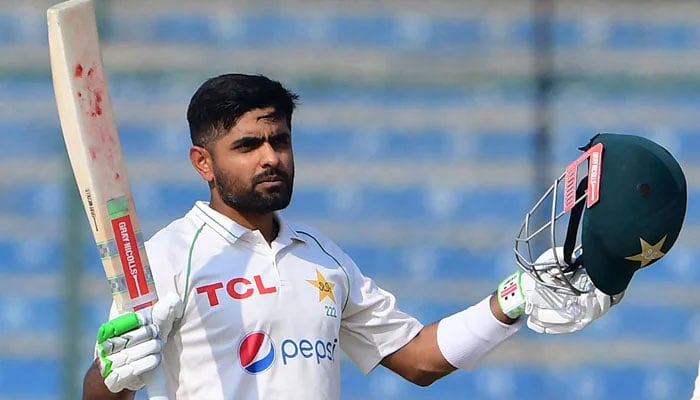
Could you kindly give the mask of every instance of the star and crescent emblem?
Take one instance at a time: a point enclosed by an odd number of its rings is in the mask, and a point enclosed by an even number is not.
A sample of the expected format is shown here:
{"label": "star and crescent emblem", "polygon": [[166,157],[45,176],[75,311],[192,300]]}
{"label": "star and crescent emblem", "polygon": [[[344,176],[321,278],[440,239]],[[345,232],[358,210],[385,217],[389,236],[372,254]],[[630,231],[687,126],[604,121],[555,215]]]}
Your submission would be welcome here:
{"label": "star and crescent emblem", "polygon": [[316,287],[319,291],[319,302],[323,301],[327,297],[335,303],[336,301],[334,294],[335,283],[327,281],[324,275],[320,271],[316,270],[317,278],[314,280],[307,280],[310,284]]}
{"label": "star and crescent emblem", "polygon": [[641,253],[631,256],[625,257],[625,259],[632,261],[636,261],[640,262],[640,268],[643,268],[655,260],[659,259],[666,254],[661,251],[661,247],[662,247],[666,239],[667,235],[665,235],[655,244],[651,244],[647,242],[642,238],[640,238],[641,249]]}

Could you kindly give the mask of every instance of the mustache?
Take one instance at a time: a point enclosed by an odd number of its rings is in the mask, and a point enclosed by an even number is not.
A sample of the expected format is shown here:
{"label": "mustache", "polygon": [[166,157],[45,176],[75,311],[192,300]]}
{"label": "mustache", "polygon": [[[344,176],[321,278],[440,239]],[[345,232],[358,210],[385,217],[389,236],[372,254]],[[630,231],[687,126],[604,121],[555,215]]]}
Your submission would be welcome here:
{"label": "mustache", "polygon": [[286,182],[290,182],[290,177],[288,173],[280,169],[275,168],[266,170],[259,174],[253,177],[253,184],[257,184],[266,180],[272,177],[278,177],[282,180]]}

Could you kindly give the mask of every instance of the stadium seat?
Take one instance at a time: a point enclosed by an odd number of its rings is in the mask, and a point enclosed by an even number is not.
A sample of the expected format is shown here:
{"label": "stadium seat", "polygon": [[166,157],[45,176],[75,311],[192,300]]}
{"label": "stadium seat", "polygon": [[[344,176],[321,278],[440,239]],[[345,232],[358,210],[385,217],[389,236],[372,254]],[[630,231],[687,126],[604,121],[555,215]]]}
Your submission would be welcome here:
{"label": "stadium seat", "polygon": [[[520,222],[536,195],[532,181],[502,181],[488,166],[529,167],[547,161],[557,173],[581,153],[578,149],[599,131],[638,134],[662,141],[686,167],[690,193],[684,233],[667,257],[636,274],[626,300],[585,331],[553,338],[524,329],[515,337],[536,355],[547,342],[573,347],[605,341],[614,355],[618,344],[643,343],[693,347],[700,339],[700,321],[692,293],[682,298],[700,278],[699,251],[694,235],[700,223],[696,170],[700,167],[697,80],[693,62],[700,49],[700,29],[693,17],[700,10],[689,2],[675,12],[641,2],[627,12],[624,4],[603,14],[604,2],[593,7],[563,4],[551,21],[557,78],[550,97],[552,148],[550,160],[537,159],[535,85],[529,57],[535,38],[535,22],[529,6],[502,7],[485,2],[452,2],[443,9],[431,3],[420,12],[386,3],[379,9],[330,4],[311,11],[303,1],[292,9],[260,7],[254,1],[241,8],[199,3],[196,10],[161,0],[134,4],[128,11],[107,3],[97,10],[106,59],[117,67],[107,76],[123,149],[131,169],[149,165],[147,173],[134,169],[130,176],[145,238],[190,209],[195,200],[208,200],[207,187],[194,175],[181,179],[169,168],[186,157],[190,142],[184,113],[193,89],[209,66],[204,57],[201,68],[169,74],[171,60],[140,60],[127,66],[121,55],[146,50],[196,49],[213,58],[228,51],[241,59],[229,68],[272,71],[302,97],[294,122],[294,147],[297,164],[313,172],[296,183],[293,203],[284,213],[290,219],[330,226],[352,240],[337,240],[362,270],[384,287],[396,289],[399,307],[428,323],[466,307],[487,294],[459,288],[491,287],[516,268],[511,247]],[[22,283],[0,293],[0,338],[7,347],[0,355],[0,399],[54,400],[62,394],[61,360],[55,355],[18,357],[14,348],[27,335],[44,335],[59,344],[65,327],[63,286],[65,264],[75,255],[83,262],[82,276],[89,282],[104,282],[96,248],[80,212],[81,239],[68,232],[68,207],[75,190],[54,165],[67,165],[47,59],[44,16],[32,1],[0,4],[0,49],[5,57],[0,72],[0,159],[9,169],[29,160],[34,162],[28,178],[14,170],[3,171],[0,211],[7,222],[0,240],[0,276]],[[473,372],[456,372],[424,390],[379,367],[366,378],[343,356],[342,395],[343,400],[376,399],[579,400],[666,400],[689,399],[700,353],[687,355],[693,362],[649,360],[634,366],[627,360],[571,365],[554,360],[531,362],[514,357],[498,363],[488,359]],[[408,183],[363,176],[366,165],[407,165],[406,174],[444,164],[478,165],[487,185],[431,182]],[[91,288],[78,312],[86,347],[91,347],[95,329],[105,319],[110,299]],[[315,77],[308,71],[308,54],[334,54],[357,55],[357,68]],[[431,237],[399,243],[406,227],[425,228],[428,236],[443,227],[464,228],[464,237],[444,241]],[[475,115],[476,123],[414,124],[392,115],[431,116]],[[324,181],[326,174],[313,175],[315,162],[345,168],[351,179]],[[391,63],[415,58],[429,66],[422,76],[402,65],[389,76]],[[377,228],[396,227],[387,240],[361,237],[354,232]],[[357,109],[364,113],[387,111],[383,121],[364,120],[350,113]],[[13,228],[18,221],[40,233],[33,239]],[[270,48],[275,62],[257,60],[260,49]],[[38,282],[56,282],[47,294],[31,286]],[[630,73],[625,72],[627,56],[640,62]],[[39,61],[30,68],[18,67],[25,56]],[[454,62],[451,81],[440,76]],[[166,166],[149,167],[155,159],[166,160]],[[364,54],[376,65],[364,66]],[[80,358],[89,363],[89,349]]]}
{"label": "stadium seat", "polygon": [[680,50],[697,49],[700,44],[700,33],[695,25],[691,23],[677,22],[660,23],[656,22],[621,20],[615,20],[610,23],[608,40],[611,47],[620,49],[651,48],[676,51]]}
{"label": "stadium seat", "polygon": [[28,399],[50,399],[55,398],[56,393],[60,393],[62,383],[61,366],[61,361],[56,358],[26,359],[16,359],[4,358],[0,364],[0,395],[7,398]]}
{"label": "stadium seat", "polygon": [[212,29],[211,18],[209,15],[173,13],[160,15],[153,21],[152,34],[153,32],[152,40],[157,43],[216,43],[216,36]]}

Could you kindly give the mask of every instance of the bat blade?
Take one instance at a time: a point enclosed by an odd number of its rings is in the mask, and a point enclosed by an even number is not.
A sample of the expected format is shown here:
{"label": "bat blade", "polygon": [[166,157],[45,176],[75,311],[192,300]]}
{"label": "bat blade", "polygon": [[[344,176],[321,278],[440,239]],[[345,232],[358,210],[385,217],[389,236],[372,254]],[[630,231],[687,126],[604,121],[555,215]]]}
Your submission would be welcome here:
{"label": "bat blade", "polygon": [[49,47],[52,75],[57,106],[66,147],[81,197],[114,299],[120,312],[142,309],[153,304],[157,297],[146,254],[123,157],[103,66],[93,4],[92,0],[70,0],[48,9]]}
{"label": "bat blade", "polygon": [[[69,0],[50,7],[47,12],[49,52],[53,83],[60,123],[69,159],[106,276],[110,284],[112,296],[120,313],[143,310],[153,305],[158,299],[152,277],[123,157],[103,66],[93,0]],[[168,400],[163,371],[160,367],[147,376],[149,399],[154,400]]]}

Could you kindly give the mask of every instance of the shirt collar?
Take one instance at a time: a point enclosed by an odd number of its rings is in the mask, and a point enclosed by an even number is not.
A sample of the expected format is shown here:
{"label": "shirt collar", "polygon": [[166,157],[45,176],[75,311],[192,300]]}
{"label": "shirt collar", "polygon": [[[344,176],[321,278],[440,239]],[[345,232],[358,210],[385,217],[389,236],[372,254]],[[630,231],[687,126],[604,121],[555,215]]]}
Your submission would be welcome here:
{"label": "shirt collar", "polygon": [[278,235],[274,240],[284,246],[288,245],[295,241],[302,242],[306,242],[293,228],[285,218],[280,214],[282,213],[275,212],[275,217],[278,223],[279,227]]}
{"label": "shirt collar", "polygon": [[[197,201],[193,207],[192,212],[207,225],[230,243],[234,243],[246,234],[251,232],[251,230],[239,224],[228,217],[218,212],[210,207],[208,202],[202,201]],[[294,241],[306,242],[277,211],[274,216],[278,223],[279,229],[277,236],[274,241],[284,246],[290,244]]]}

